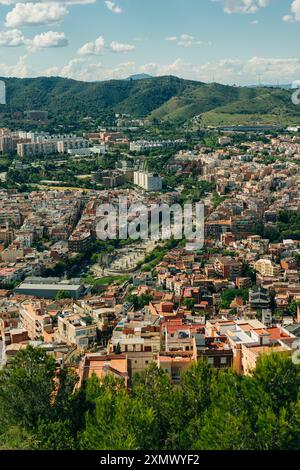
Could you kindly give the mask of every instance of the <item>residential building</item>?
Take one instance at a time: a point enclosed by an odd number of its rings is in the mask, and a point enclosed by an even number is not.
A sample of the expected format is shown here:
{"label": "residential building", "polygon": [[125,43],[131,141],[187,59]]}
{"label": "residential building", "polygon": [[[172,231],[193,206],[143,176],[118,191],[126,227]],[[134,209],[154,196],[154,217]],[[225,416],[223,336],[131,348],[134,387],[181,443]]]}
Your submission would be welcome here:
{"label": "residential building", "polygon": [[80,349],[87,349],[91,343],[96,341],[97,337],[97,326],[95,321],[92,317],[85,314],[74,313],[66,311],[59,314],[58,319],[58,337],[60,338],[68,344],[75,345]]}
{"label": "residential building", "polygon": [[263,276],[270,277],[276,277],[279,275],[280,271],[280,266],[275,265],[271,260],[267,259],[259,259],[254,265],[254,269],[258,272]]}
{"label": "residential building", "polygon": [[28,337],[32,340],[40,339],[44,337],[45,333],[49,333],[53,332],[52,318],[47,312],[42,302],[38,301],[30,301],[21,303],[19,310],[20,319],[23,326],[28,333]]}
{"label": "residential building", "polygon": [[134,171],[134,184],[142,188],[146,191],[152,192],[161,191],[162,187],[162,180],[158,174],[143,172],[136,171],[135,173]]}

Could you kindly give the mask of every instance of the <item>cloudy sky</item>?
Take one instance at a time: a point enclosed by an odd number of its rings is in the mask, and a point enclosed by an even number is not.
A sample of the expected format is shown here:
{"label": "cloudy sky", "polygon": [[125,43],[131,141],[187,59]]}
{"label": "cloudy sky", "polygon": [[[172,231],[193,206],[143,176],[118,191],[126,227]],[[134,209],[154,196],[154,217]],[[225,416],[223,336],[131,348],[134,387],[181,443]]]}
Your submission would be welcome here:
{"label": "cloudy sky", "polygon": [[33,0],[29,3],[20,3],[16,0],[0,0],[0,76],[12,76],[23,77],[45,75],[63,76],[81,80],[103,80],[115,78],[124,78],[136,73],[147,73],[153,75],[173,74],[181,77],[205,81],[216,81],[229,84],[286,83],[300,79],[300,0],[101,0]]}

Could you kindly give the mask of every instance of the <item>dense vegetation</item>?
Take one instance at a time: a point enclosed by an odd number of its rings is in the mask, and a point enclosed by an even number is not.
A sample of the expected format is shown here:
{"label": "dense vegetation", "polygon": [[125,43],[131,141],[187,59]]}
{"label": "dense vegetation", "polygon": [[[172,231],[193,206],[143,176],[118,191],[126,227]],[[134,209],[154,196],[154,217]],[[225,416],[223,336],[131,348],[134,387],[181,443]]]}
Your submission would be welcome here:
{"label": "dense vegetation", "polygon": [[217,371],[205,363],[199,363],[183,374],[180,385],[174,387],[165,373],[153,366],[143,373],[134,377],[131,390],[127,391],[122,384],[108,377],[102,385],[94,375],[82,389],[72,393],[77,378],[71,370],[62,369],[57,373],[54,360],[41,350],[30,347],[17,354],[10,364],[0,372],[0,449],[59,449],[127,450],[134,449],[167,450],[212,449],[253,450],[300,449],[300,368],[285,356],[273,355],[262,357],[253,376],[240,376],[231,371]]}
{"label": "dense vegetation", "polygon": [[49,112],[50,119],[57,124],[62,123],[66,126],[81,118],[88,116],[95,118],[101,117],[107,119],[115,113],[127,113],[137,117],[148,117],[165,121],[182,122],[189,120],[195,116],[202,115],[202,122],[209,124],[271,123],[278,124],[282,120],[292,123],[300,117],[299,107],[291,105],[290,91],[274,88],[252,88],[220,85],[215,83],[205,84],[200,82],[185,80],[170,76],[138,80],[115,80],[103,82],[86,83],[59,77],[44,77],[24,79],[10,78],[5,78],[7,93],[7,106],[0,105],[0,113],[6,114],[6,120],[21,118],[19,114],[32,109],[45,110]]}
{"label": "dense vegetation", "polygon": [[285,238],[286,239],[300,240],[300,214],[295,211],[280,211],[278,215],[276,224],[267,224],[257,223],[255,229],[256,233],[260,235],[274,243],[282,242]]}
{"label": "dense vegetation", "polygon": [[249,290],[247,289],[227,289],[225,290],[224,290],[221,296],[221,299],[220,308],[223,308],[228,309],[230,306],[232,302],[236,297],[240,297],[243,301],[245,304],[248,300],[249,294]]}

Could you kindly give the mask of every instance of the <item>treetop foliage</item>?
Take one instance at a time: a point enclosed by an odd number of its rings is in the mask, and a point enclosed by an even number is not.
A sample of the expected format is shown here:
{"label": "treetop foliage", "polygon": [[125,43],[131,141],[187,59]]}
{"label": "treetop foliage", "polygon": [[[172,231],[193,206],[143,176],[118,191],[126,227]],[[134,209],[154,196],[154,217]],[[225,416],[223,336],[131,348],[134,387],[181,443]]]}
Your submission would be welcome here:
{"label": "treetop foliage", "polygon": [[239,376],[232,370],[216,370],[204,362],[198,362],[183,374],[179,385],[174,386],[166,373],[153,364],[144,372],[133,377],[131,387],[128,391],[121,381],[108,375],[101,384],[94,374],[81,389],[74,391],[76,377],[70,369],[57,370],[54,360],[42,350],[29,347],[17,354],[10,364],[0,372],[0,416],[1,422],[0,449],[24,449],[147,450],[257,450],[300,449],[300,369],[287,356],[275,354],[262,356],[252,376]]}

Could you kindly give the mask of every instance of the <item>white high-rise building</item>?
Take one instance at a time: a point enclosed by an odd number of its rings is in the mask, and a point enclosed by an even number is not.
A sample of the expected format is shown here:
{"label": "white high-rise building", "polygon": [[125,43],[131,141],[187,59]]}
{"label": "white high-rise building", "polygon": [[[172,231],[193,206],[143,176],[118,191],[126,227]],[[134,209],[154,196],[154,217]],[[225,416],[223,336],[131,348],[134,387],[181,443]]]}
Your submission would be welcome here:
{"label": "white high-rise building", "polygon": [[138,186],[139,186],[145,190],[150,192],[161,191],[162,189],[162,181],[161,177],[157,174],[145,172],[141,172],[138,171],[134,172],[134,184]]}

